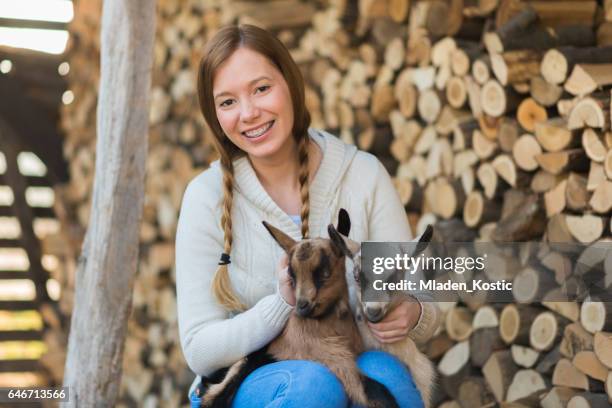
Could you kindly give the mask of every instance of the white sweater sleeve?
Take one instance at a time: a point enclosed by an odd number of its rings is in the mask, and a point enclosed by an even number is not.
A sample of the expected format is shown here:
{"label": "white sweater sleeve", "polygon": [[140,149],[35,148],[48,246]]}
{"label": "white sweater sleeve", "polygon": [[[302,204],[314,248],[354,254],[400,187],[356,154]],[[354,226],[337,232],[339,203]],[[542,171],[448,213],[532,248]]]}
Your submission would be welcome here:
{"label": "white sweater sleeve", "polygon": [[248,310],[230,318],[227,311],[218,304],[211,290],[211,284],[222,249],[222,234],[215,211],[210,186],[205,185],[204,177],[197,177],[188,185],[183,198],[176,234],[176,280],[179,334],[183,352],[188,365],[196,374],[206,376],[220,368],[229,366],[251,352],[263,347],[279,334],[286,322],[292,309],[278,293],[264,297]]}

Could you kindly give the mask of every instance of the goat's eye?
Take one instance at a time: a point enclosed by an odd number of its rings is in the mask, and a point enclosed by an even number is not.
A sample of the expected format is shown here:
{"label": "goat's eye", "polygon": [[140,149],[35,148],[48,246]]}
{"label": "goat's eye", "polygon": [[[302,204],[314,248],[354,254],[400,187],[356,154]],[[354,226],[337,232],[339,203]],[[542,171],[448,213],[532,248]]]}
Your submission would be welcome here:
{"label": "goat's eye", "polygon": [[324,269],[323,273],[323,277],[324,279],[328,279],[331,275],[331,270],[329,269]]}

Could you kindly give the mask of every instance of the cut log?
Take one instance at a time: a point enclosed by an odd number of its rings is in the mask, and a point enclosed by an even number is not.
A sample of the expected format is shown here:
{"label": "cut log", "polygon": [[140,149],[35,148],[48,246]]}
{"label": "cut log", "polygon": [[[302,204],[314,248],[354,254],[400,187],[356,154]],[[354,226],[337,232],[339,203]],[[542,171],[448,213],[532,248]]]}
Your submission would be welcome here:
{"label": "cut log", "polygon": [[535,174],[532,179],[531,184],[531,190],[537,193],[543,193],[548,191],[556,186],[560,181],[560,177],[552,174],[543,170],[538,170]]}
{"label": "cut log", "polygon": [[511,345],[511,352],[513,360],[518,366],[525,368],[530,368],[534,366],[540,354],[539,352],[531,348],[523,346],[517,345]]}
{"label": "cut log", "polygon": [[492,199],[497,196],[500,191],[499,186],[498,176],[493,166],[489,163],[482,163],[477,170],[477,178],[480,184],[484,190],[485,198]]}
{"label": "cut log", "polygon": [[552,189],[544,194],[544,207],[546,210],[546,216],[551,217],[556,214],[561,214],[565,208],[566,202],[567,180],[563,180]]}
{"label": "cut log", "polygon": [[481,104],[483,112],[492,117],[498,117],[516,110],[522,98],[515,91],[510,88],[504,88],[500,83],[495,80],[488,80],[483,86],[481,90]]}
{"label": "cut log", "polygon": [[564,327],[567,322],[565,319],[550,312],[542,312],[534,319],[530,329],[530,344],[534,349],[539,351],[550,350],[557,342],[561,337]]}
{"label": "cut log", "polygon": [[598,332],[594,334],[593,344],[593,348],[596,355],[601,362],[607,367],[612,370],[612,333],[604,332]]}
{"label": "cut log", "polygon": [[593,335],[585,330],[579,322],[573,322],[565,327],[563,338],[560,345],[560,353],[567,358],[572,359],[577,354],[582,351],[588,351],[593,350]]}
{"label": "cut log", "polygon": [[546,230],[547,241],[550,243],[567,243],[576,242],[569,230],[567,223],[565,214],[558,214],[551,217],[548,222]]}
{"label": "cut log", "polygon": [[531,303],[541,301],[544,297],[544,295],[557,286],[553,276],[545,271],[537,270],[531,267],[527,267],[518,273],[513,282],[512,292],[515,300],[520,303]]}
{"label": "cut log", "polygon": [[518,172],[514,163],[514,162],[510,156],[506,154],[499,155],[493,160],[492,165],[495,170],[501,178],[505,181],[512,187],[522,187],[528,182],[526,174],[522,172]]}
{"label": "cut log", "polygon": [[512,154],[517,166],[522,170],[533,171],[538,168],[538,164],[535,158],[536,155],[540,155],[542,152],[540,145],[536,139],[532,135],[527,134],[523,135],[517,140],[512,149]]}
{"label": "cut log", "polygon": [[593,351],[581,351],[576,353],[572,360],[572,364],[579,370],[586,375],[591,378],[604,382],[606,381],[609,369],[601,363]]}
{"label": "cut log", "polygon": [[567,180],[566,197],[565,197],[568,208],[576,211],[583,211],[586,209],[589,198],[589,193],[587,190],[587,179],[579,174],[571,172]]}
{"label": "cut log", "polygon": [[581,307],[580,321],[585,330],[591,333],[595,333],[612,327],[612,303],[595,301],[584,301]]}
{"label": "cut log", "polygon": [[516,242],[527,241],[540,236],[546,228],[546,222],[540,199],[537,195],[533,194],[526,197],[512,213],[500,221],[490,237],[496,242]]}
{"label": "cut log", "polygon": [[517,111],[517,119],[520,125],[528,132],[534,132],[535,128],[538,123],[544,122],[548,119],[548,115],[546,109],[539,105],[536,101],[531,98],[526,98],[519,104]]}
{"label": "cut log", "polygon": [[497,312],[493,307],[489,306],[481,306],[476,312],[473,319],[472,324],[473,329],[475,330],[483,328],[490,328],[499,326],[499,320]]}
{"label": "cut log", "polygon": [[499,329],[501,338],[508,344],[512,344],[529,345],[529,335],[531,323],[540,312],[539,310],[534,307],[526,305],[518,305],[510,304],[505,306],[500,315]]}
{"label": "cut log", "polygon": [[530,85],[530,93],[532,98],[541,105],[547,107],[552,107],[558,102],[563,92],[563,88],[561,86],[547,82],[544,78],[538,75],[531,78]]}
{"label": "cut log", "polygon": [[490,328],[482,328],[477,330],[472,333],[469,339],[470,343],[471,356],[470,357],[472,365],[478,367],[483,367],[484,365],[489,359],[492,353],[496,351],[502,350],[506,347],[504,343],[500,338],[498,329],[495,327]]}
{"label": "cut log", "polygon": [[488,56],[485,56],[478,59],[472,64],[472,68],[471,72],[474,79],[478,84],[482,85],[487,82],[490,78],[490,61]]}
{"label": "cut log", "polygon": [[511,153],[515,144],[519,137],[519,127],[517,122],[512,118],[504,117],[500,124],[498,133],[497,137],[501,150],[507,153]]}
{"label": "cut log", "polygon": [[547,384],[539,373],[532,369],[524,369],[518,371],[514,376],[512,382],[508,388],[506,400],[510,402],[515,401],[528,396],[536,392],[547,388]]}
{"label": "cut log", "polygon": [[604,229],[604,225],[603,220],[599,217],[588,214],[581,216],[576,216],[566,215],[565,218],[568,230],[575,239],[584,244],[588,244],[593,242],[601,237]]}
{"label": "cut log", "polygon": [[578,64],[575,65],[571,74],[564,85],[564,89],[570,94],[578,96],[583,96],[591,93],[605,86],[612,84],[612,64]]}
{"label": "cut log", "polygon": [[447,312],[445,322],[446,331],[449,337],[453,340],[460,342],[468,339],[472,333],[472,323],[473,315],[467,308],[455,306]]}
{"label": "cut log", "polygon": [[[609,214],[612,209],[612,181],[608,180],[605,180],[595,188],[589,204],[593,210],[597,213],[604,214]],[[585,191],[586,189],[586,180],[585,182]]]}
{"label": "cut log", "polygon": [[410,82],[410,78],[406,75],[400,74],[394,88],[394,95],[398,102],[400,112],[407,118],[413,117],[416,111],[418,96],[418,92],[414,85]]}
{"label": "cut log", "polygon": [[388,13],[392,20],[398,23],[402,23],[406,20],[408,16],[408,12],[410,8],[411,0],[390,0],[387,5]]}
{"label": "cut log", "polygon": [[607,395],[603,394],[589,393],[582,393],[584,394],[577,395],[571,398],[567,404],[567,408],[608,408],[610,405]]}
{"label": "cut log", "polygon": [[469,111],[462,110],[458,110],[453,108],[446,104],[442,109],[440,114],[435,124],[435,128],[438,133],[443,136],[449,135],[459,124],[472,121],[473,119]]}
{"label": "cut log", "polygon": [[563,47],[551,49],[546,52],[542,60],[541,67],[542,76],[549,82],[555,84],[562,84],[567,78],[576,64],[583,63],[597,64],[600,63],[609,63],[612,59],[612,47]]}
{"label": "cut log", "polygon": [[546,375],[548,379],[552,375],[556,365],[562,357],[559,351],[559,347],[555,347],[541,358],[536,367],[536,371],[543,375]]}
{"label": "cut log", "polygon": [[441,111],[442,106],[440,98],[437,92],[431,89],[428,89],[420,93],[418,100],[417,110],[421,118],[428,123],[434,123],[438,117]]}
{"label": "cut log", "polygon": [[560,99],[557,103],[557,110],[560,116],[568,120],[570,114],[572,110],[580,100],[580,97],[572,97],[574,98]]}
{"label": "cut log", "polygon": [[501,211],[500,206],[493,202],[486,202],[480,191],[473,191],[468,194],[466,200],[463,215],[464,221],[467,226],[473,228],[485,223],[499,219]]}
{"label": "cut log", "polygon": [[537,140],[546,151],[552,152],[556,152],[572,147],[574,138],[573,136],[573,132],[567,129],[567,121],[560,117],[550,119],[544,122],[535,123],[535,135]]}
{"label": "cut log", "polygon": [[609,180],[612,180],[612,148],[609,148],[608,153],[607,153],[605,158],[604,159],[603,169],[605,174]]}
{"label": "cut log", "polygon": [[471,66],[471,62],[481,53],[480,46],[475,43],[470,43],[462,46],[462,48],[458,48],[452,51],[450,56],[451,68],[454,75],[462,77],[468,74]]}
{"label": "cut log", "polygon": [[596,128],[606,130],[610,128],[610,99],[609,94],[592,94],[591,96],[580,99],[569,113],[568,120],[568,127],[570,130],[579,129],[586,127]]}
{"label": "cut log", "polygon": [[438,370],[442,377],[440,380],[445,391],[450,395],[456,397],[458,391],[458,387],[465,378],[469,376],[471,367],[469,362],[470,352],[470,348],[468,340],[458,343],[446,352],[438,365]]}
{"label": "cut log", "polygon": [[477,129],[473,131],[472,138],[472,147],[474,152],[481,160],[485,160],[489,158],[496,152],[497,148],[497,143],[494,142],[485,137],[481,131]]}
{"label": "cut log", "polygon": [[587,183],[587,191],[594,191],[602,182],[606,180],[606,176],[604,168],[601,164],[594,162],[590,162],[590,168]]}
{"label": "cut log", "polygon": [[508,389],[514,376],[518,369],[514,363],[510,351],[506,350],[502,350],[493,353],[482,368],[482,372],[488,385],[492,392],[497,402],[505,401]]}
{"label": "cut log", "polygon": [[476,119],[482,115],[481,94],[481,88],[471,77],[467,76],[464,79],[466,87],[469,108]]}
{"label": "cut log", "polygon": [[462,108],[466,104],[467,100],[467,89],[464,80],[460,77],[455,76],[449,79],[446,85],[446,99],[451,107],[458,109]]}
{"label": "cut log", "polygon": [[[572,262],[569,257],[559,252],[551,251],[543,256],[539,256],[541,263],[555,274],[555,279],[558,284],[563,284],[572,272]],[[577,315],[569,317],[564,313],[559,310],[558,305],[562,305],[565,304],[569,306],[576,306],[571,303],[550,301],[550,303],[558,307],[552,307],[547,304],[543,305],[573,321],[576,321],[578,316],[578,310],[575,309]],[[554,298],[546,296],[551,300]],[[572,307],[568,310],[574,310]]]}
{"label": "cut log", "polygon": [[459,386],[457,399],[462,407],[474,407],[491,406],[496,400],[489,390],[483,378],[481,377],[469,377],[462,382]]}
{"label": "cut log", "polygon": [[534,156],[541,168],[554,175],[561,174],[562,172],[574,170],[577,171],[584,171],[588,168],[589,162],[582,149],[570,149],[570,150],[546,153]]}
{"label": "cut log", "polygon": [[491,54],[490,58],[492,70],[499,82],[504,86],[510,84],[523,83],[538,75],[540,71],[540,62],[543,56],[540,52],[529,50],[518,50],[506,52],[502,54]]}
{"label": "cut log", "polygon": [[565,408],[569,400],[579,392],[567,387],[559,387],[555,386],[550,390],[542,400],[541,403],[542,408]]}
{"label": "cut log", "polygon": [[603,162],[607,153],[607,149],[602,139],[595,130],[588,128],[582,132],[582,145],[588,157],[592,160],[596,162]]}
{"label": "cut log", "polygon": [[475,120],[468,120],[457,123],[453,130],[453,150],[457,152],[461,152],[472,147],[472,135],[475,130],[479,128],[479,123]]}
{"label": "cut log", "polygon": [[569,359],[560,359],[554,370],[552,380],[552,384],[556,386],[562,386],[589,391],[589,381],[586,375],[573,366]]}
{"label": "cut log", "polygon": [[456,154],[454,158],[453,165],[453,177],[459,177],[464,172],[468,169],[470,169],[478,162],[478,158],[475,153],[471,150],[466,150]]}
{"label": "cut log", "polygon": [[484,113],[478,118],[480,129],[484,135],[488,138],[496,141],[500,126],[503,121],[503,117],[493,117]]}
{"label": "cut log", "polygon": [[472,168],[467,168],[467,169],[463,171],[460,175],[461,186],[462,186],[465,193],[465,194],[469,194],[473,191],[475,182],[475,177],[474,172]]}

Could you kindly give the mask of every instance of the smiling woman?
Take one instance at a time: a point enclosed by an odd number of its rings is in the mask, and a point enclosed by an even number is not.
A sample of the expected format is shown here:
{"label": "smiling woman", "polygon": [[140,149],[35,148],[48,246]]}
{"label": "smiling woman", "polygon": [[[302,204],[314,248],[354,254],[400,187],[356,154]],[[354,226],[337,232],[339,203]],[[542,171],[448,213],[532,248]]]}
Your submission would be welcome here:
{"label": "smiling woman", "polygon": [[46,29],[45,25],[61,28],[62,25],[71,21],[73,17],[73,6],[72,1],[64,0],[0,0],[0,46],[6,46],[18,48],[24,48],[54,54],[60,54],[64,52],[68,38],[68,31],[60,29]]}

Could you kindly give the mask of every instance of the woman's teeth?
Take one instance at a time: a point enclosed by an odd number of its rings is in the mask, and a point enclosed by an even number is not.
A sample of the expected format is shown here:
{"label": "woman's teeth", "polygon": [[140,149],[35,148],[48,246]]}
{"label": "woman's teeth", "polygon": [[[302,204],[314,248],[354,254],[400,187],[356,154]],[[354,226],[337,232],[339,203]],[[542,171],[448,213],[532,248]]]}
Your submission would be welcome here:
{"label": "woman's teeth", "polygon": [[264,133],[271,127],[274,122],[275,121],[272,121],[257,129],[251,131],[245,132],[243,132],[244,135],[250,138],[255,138],[260,136]]}

